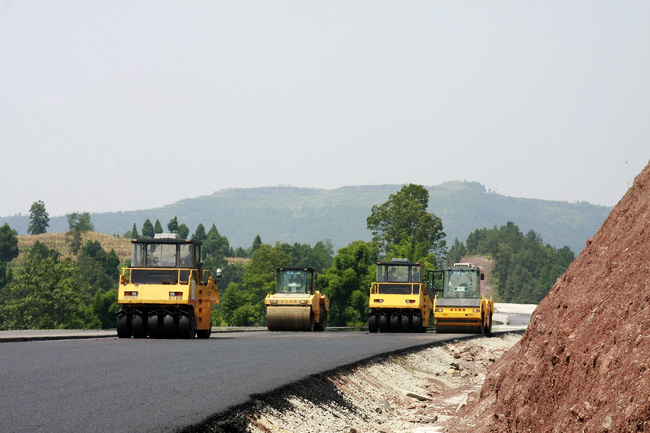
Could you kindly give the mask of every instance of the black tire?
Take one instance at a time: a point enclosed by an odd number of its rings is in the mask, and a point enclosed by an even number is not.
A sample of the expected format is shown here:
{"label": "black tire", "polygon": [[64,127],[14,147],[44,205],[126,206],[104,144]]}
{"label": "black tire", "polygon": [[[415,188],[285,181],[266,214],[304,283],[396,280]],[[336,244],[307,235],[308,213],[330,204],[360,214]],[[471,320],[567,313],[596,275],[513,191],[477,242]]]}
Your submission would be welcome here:
{"label": "black tire", "polygon": [[118,338],[131,338],[131,329],[129,325],[129,315],[124,312],[119,312],[117,315],[117,322],[116,324],[117,328],[117,332]]}
{"label": "black tire", "polygon": [[208,330],[196,330],[196,334],[197,338],[201,339],[205,339],[210,338],[211,333],[211,329],[206,329]]}
{"label": "black tire", "polygon": [[401,331],[404,332],[413,332],[412,325],[412,320],[410,315],[401,315]]}
{"label": "black tire", "polygon": [[135,311],[132,315],[131,326],[134,338],[138,338],[138,339],[147,337],[147,329],[146,325],[145,316],[140,312]]}
{"label": "black tire", "polygon": [[422,318],[419,316],[413,316],[412,321],[412,328],[414,332],[420,332],[423,330],[427,330],[422,327]]}
{"label": "black tire", "polygon": [[378,320],[379,328],[380,332],[384,333],[389,332],[389,323],[388,318],[385,314],[382,314],[378,315]]}
{"label": "black tire", "polygon": [[396,314],[394,314],[390,316],[390,332],[399,332],[401,331],[400,322],[400,316]]}
{"label": "black tire", "polygon": [[158,339],[162,337],[160,315],[153,313],[148,316],[148,332],[150,338]]}
{"label": "black tire", "polygon": [[379,329],[379,323],[377,314],[370,314],[368,317],[368,329],[370,333],[377,333]]}
{"label": "black tire", "polygon": [[190,339],[194,338],[195,331],[194,328],[194,322],[193,318],[186,314],[180,314],[178,321],[178,338],[185,339]]}
{"label": "black tire", "polygon": [[484,315],[485,314],[481,313],[481,319],[480,330],[480,334],[484,335],[485,333],[485,326]]}
{"label": "black tire", "polygon": [[176,338],[177,334],[175,327],[174,320],[174,316],[168,313],[164,315],[163,324],[163,333],[164,337],[168,339],[172,339]]}

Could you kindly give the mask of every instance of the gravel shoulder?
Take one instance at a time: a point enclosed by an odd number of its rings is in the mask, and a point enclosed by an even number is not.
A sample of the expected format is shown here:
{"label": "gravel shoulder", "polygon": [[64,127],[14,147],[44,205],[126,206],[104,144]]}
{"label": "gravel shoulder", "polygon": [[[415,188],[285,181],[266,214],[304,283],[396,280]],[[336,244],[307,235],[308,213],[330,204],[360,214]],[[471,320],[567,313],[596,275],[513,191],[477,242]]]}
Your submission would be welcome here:
{"label": "gravel shoulder", "polygon": [[254,433],[297,432],[394,433],[401,432],[424,433],[446,432],[449,426],[456,425],[458,410],[477,398],[488,368],[521,338],[520,333],[507,333],[496,336],[459,339],[436,346],[380,357],[309,378],[266,394],[254,396],[251,402],[205,421],[200,425],[189,428],[183,432],[216,432],[243,431]]}

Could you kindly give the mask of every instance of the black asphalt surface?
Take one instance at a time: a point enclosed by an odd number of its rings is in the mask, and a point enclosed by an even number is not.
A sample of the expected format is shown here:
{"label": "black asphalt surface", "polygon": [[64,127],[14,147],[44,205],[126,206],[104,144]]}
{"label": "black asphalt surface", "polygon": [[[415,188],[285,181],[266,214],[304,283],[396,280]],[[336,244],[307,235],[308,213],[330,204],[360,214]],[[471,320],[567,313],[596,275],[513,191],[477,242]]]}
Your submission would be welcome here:
{"label": "black asphalt surface", "polygon": [[214,333],[209,340],[143,340],[108,338],[80,340],[9,342],[0,344],[0,392],[2,407],[0,414],[0,432],[164,432],[194,424],[211,415],[247,401],[251,394],[263,393],[300,379],[380,354],[454,338],[460,335],[414,334],[370,334],[362,332],[291,333],[262,331],[239,333]]}

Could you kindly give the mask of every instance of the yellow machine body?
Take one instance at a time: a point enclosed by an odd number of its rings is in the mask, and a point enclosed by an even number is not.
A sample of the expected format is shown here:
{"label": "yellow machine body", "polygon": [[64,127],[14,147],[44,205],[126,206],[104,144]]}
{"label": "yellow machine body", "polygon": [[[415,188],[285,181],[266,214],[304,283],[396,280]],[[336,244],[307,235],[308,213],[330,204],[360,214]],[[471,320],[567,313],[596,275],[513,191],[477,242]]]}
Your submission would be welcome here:
{"label": "yellow machine body", "polygon": [[325,331],[327,324],[327,313],[329,309],[329,299],[314,288],[317,275],[313,268],[279,268],[276,270],[277,278],[276,293],[266,295],[265,301],[267,329],[271,331]]}
{"label": "yellow machine body", "polygon": [[377,262],[377,276],[376,281],[372,283],[369,296],[369,309],[368,322],[369,332],[424,332],[429,325],[432,302],[425,285],[421,278],[424,274],[423,266],[419,263],[409,262],[404,259],[396,259],[390,262]]}
{"label": "yellow machine body", "polygon": [[132,267],[122,269],[118,291],[118,302],[117,325],[119,338],[128,338],[132,336],[136,338],[192,338],[196,335],[201,338],[208,338],[211,332],[213,306],[220,302],[217,282],[208,271],[201,270],[200,253],[201,241],[183,240],[173,237],[156,239],[132,240],[133,248]]}
{"label": "yellow machine body", "polygon": [[492,317],[494,310],[494,301],[480,296],[480,281],[484,278],[479,268],[469,263],[457,263],[453,266],[437,272],[442,278],[442,289],[438,290],[439,295],[435,296],[433,309],[434,313],[435,328],[437,333],[490,333],[492,328]]}

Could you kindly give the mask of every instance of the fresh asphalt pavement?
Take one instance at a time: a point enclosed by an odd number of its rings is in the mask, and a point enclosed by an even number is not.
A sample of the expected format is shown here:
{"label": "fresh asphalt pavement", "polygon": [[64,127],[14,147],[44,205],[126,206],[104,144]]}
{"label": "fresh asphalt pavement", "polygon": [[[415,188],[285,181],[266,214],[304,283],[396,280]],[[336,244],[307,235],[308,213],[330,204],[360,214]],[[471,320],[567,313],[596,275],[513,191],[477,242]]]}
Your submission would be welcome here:
{"label": "fresh asphalt pavement", "polygon": [[[381,354],[426,345],[463,336],[456,334],[396,334],[371,334],[362,331],[307,333],[258,331],[254,332],[214,332],[208,340],[152,340],[118,339],[109,331],[49,332],[39,331],[0,334],[0,380],[1,409],[0,414],[0,431],[7,432],[167,432],[198,423],[205,418],[247,401],[251,395],[263,393],[304,378]],[[516,318],[525,327],[531,315]],[[511,325],[501,331],[517,330]]]}
{"label": "fresh asphalt pavement", "polygon": [[0,413],[0,430],[4,432],[100,432],[123,431],[146,432],[169,431],[196,423],[207,417],[248,400],[251,394],[263,393],[306,377],[379,354],[433,343],[453,336],[432,334],[370,334],[363,332],[288,333],[260,331],[252,332],[213,334],[208,340],[143,340],[110,338],[0,343],[0,393],[3,407]]}

